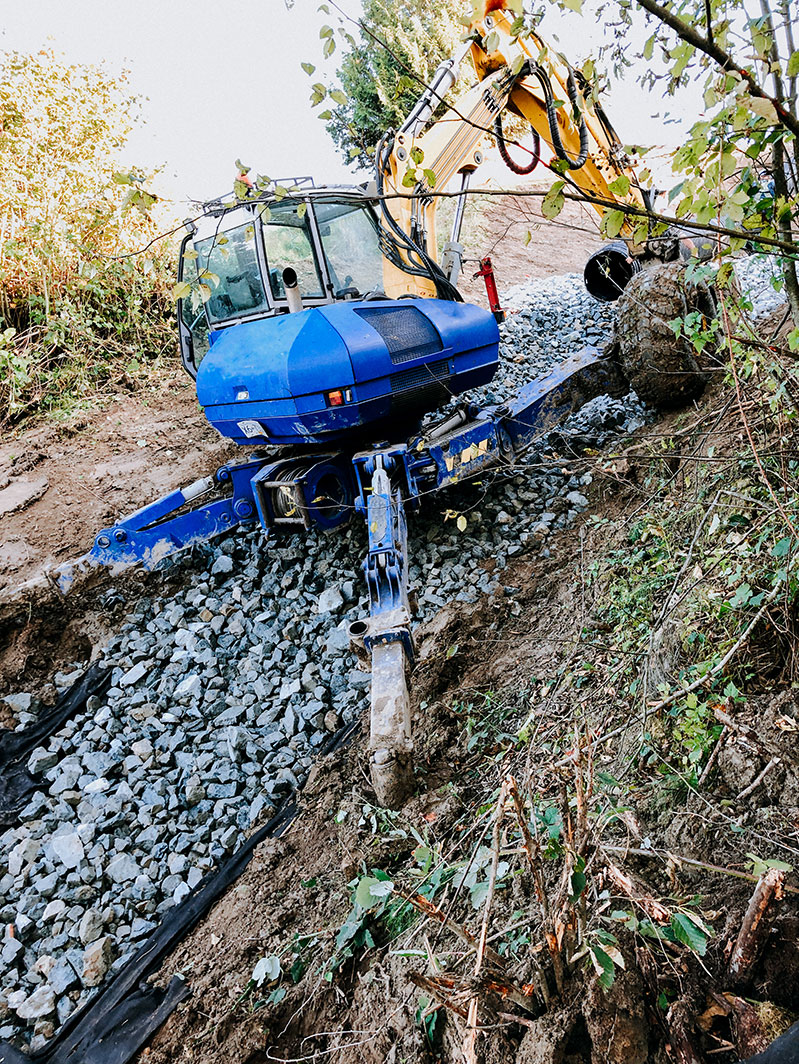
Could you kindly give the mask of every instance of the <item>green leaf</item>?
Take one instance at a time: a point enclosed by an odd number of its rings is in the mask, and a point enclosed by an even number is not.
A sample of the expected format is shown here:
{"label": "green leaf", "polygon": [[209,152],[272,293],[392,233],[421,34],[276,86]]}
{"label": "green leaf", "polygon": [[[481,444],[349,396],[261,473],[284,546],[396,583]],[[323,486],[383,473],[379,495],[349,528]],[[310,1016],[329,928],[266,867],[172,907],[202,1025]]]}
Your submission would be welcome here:
{"label": "green leaf", "polygon": [[327,88],[321,83],[314,83],[310,99],[312,107],[315,107],[325,99],[327,95]]}
{"label": "green leaf", "polygon": [[595,944],[589,945],[589,955],[601,986],[606,990],[611,988],[615,979],[615,966],[613,960],[603,948]]}
{"label": "green leaf", "polygon": [[625,215],[623,211],[619,210],[606,210],[602,219],[601,228],[603,235],[611,239],[615,237],[620,233],[625,221]]}
{"label": "green leaf", "polygon": [[476,910],[482,906],[486,899],[489,892],[490,883],[486,880],[475,884],[470,891],[470,898],[472,906]]}
{"label": "green leaf", "polygon": [[344,106],[348,103],[347,97],[343,91],[339,89],[334,89],[330,91],[329,96],[337,103]]}
{"label": "green leaf", "polygon": [[644,46],[643,53],[643,58],[648,61],[652,59],[655,42],[655,35],[651,35],[647,40]]}
{"label": "green leaf", "polygon": [[772,557],[779,558],[785,557],[789,553],[791,546],[792,538],[789,536],[779,540],[772,550]]}
{"label": "green leaf", "polygon": [[367,910],[375,906],[394,890],[392,882],[372,877],[366,876],[359,881],[355,895],[355,901],[362,909]]}
{"label": "green leaf", "polygon": [[307,202],[302,202],[298,204],[297,211],[297,215],[300,220],[304,218],[306,214],[307,210]]}
{"label": "green leaf", "polygon": [[306,74],[310,76],[314,73],[316,69],[314,65],[308,62],[302,62],[301,67]]}
{"label": "green leaf", "polygon": [[626,197],[629,192],[630,186],[630,179],[625,175],[623,174],[618,176],[615,180],[608,185],[609,190],[613,193],[622,197]]}
{"label": "green leaf", "polygon": [[242,163],[240,159],[235,160],[235,165],[237,172],[241,175],[245,175],[249,173],[251,168]]}
{"label": "green leaf", "polygon": [[490,56],[498,50],[500,41],[499,34],[495,31],[488,34],[483,43],[485,51]]}
{"label": "green leaf", "polygon": [[424,158],[424,153],[422,149],[415,145],[410,151],[410,155],[411,159],[415,165],[419,165],[423,162]]}
{"label": "green leaf", "polygon": [[326,38],[323,48],[323,54],[325,58],[329,58],[336,50],[336,43],[333,37]]}
{"label": "green leaf", "polygon": [[261,958],[256,964],[252,974],[251,978],[259,987],[265,982],[272,982],[279,978],[281,971],[280,958],[272,953]]}
{"label": "green leaf", "polygon": [[324,110],[326,111],[321,112],[318,116],[320,120],[326,121],[330,120],[333,116],[332,112],[328,109]]}
{"label": "green leaf", "polygon": [[709,936],[701,929],[693,918],[685,913],[676,913],[672,916],[670,927],[676,940],[687,946],[690,950],[700,956],[705,956]]}
{"label": "green leaf", "polygon": [[434,171],[430,169],[423,169],[423,174],[426,181],[430,189],[434,188],[436,184],[436,176]]}
{"label": "green leaf", "polygon": [[412,168],[408,168],[403,176],[402,183],[403,187],[409,187],[411,188],[415,186],[417,182],[416,171]]}
{"label": "green leaf", "polygon": [[792,54],[787,64],[786,71],[787,76],[790,77],[799,76],[799,50],[795,50]]}
{"label": "green leaf", "polygon": [[191,290],[191,284],[182,280],[173,286],[171,294],[173,299],[177,301],[188,296]]}
{"label": "green leaf", "polygon": [[558,180],[554,182],[544,198],[541,205],[541,210],[544,217],[551,220],[557,217],[562,210],[565,203],[565,198],[562,191],[566,182],[562,180]]}
{"label": "green leaf", "polygon": [[733,608],[737,608],[747,605],[752,596],[752,589],[748,582],[744,582],[737,588],[735,593],[730,600],[730,604]]}
{"label": "green leaf", "polygon": [[587,878],[583,871],[574,870],[571,875],[571,894],[570,901],[576,902],[582,894],[586,887],[587,883]]}
{"label": "green leaf", "polygon": [[563,6],[575,12],[580,13],[582,9],[582,0],[562,0]]}
{"label": "green leaf", "polygon": [[746,855],[752,862],[752,874],[759,877],[765,874],[768,870],[773,869],[789,872],[793,871],[792,866],[782,861],[771,859],[763,859],[751,852]]}

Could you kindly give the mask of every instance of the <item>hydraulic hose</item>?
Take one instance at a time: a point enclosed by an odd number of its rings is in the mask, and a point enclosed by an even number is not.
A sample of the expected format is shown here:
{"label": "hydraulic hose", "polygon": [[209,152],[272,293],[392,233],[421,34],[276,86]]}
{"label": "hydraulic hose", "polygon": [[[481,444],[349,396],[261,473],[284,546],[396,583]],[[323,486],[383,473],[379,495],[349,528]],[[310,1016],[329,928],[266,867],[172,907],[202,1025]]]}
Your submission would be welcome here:
{"label": "hydraulic hose", "polygon": [[[428,255],[399,225],[389,211],[383,198],[384,176],[391,150],[388,133],[378,145],[376,152],[376,180],[382,218],[380,225],[380,239],[384,252],[392,263],[404,272],[417,276],[424,276],[433,281],[438,297],[446,300],[462,302],[463,298],[459,291],[449,280],[437,264]],[[408,257],[408,261],[402,260],[401,249]]]}
{"label": "hydraulic hose", "polygon": [[530,163],[526,167],[516,163],[510,156],[503,133],[501,113],[498,113],[495,119],[494,130],[500,155],[506,165],[513,173],[522,176],[532,173],[540,160],[540,138],[538,133],[532,126],[533,146]]}
{"label": "hydraulic hose", "polygon": [[564,148],[557,121],[557,110],[555,106],[551,84],[548,77],[540,67],[536,67],[533,72],[542,86],[545,95],[547,115],[553,149],[557,158],[565,163],[569,170],[581,169],[587,160],[589,151],[589,135],[586,123],[579,106],[579,91],[572,71],[570,68],[567,83],[567,89],[575,117],[579,116],[580,153],[576,159],[572,159]]}

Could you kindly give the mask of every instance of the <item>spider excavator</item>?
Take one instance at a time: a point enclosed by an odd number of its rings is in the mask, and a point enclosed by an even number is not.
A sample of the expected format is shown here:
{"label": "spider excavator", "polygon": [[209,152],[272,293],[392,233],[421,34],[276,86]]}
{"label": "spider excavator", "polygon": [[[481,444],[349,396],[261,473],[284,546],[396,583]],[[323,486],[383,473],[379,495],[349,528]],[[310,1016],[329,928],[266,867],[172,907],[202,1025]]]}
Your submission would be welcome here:
{"label": "spider excavator", "polygon": [[[498,367],[500,309],[489,264],[483,260],[491,310],[464,301],[456,288],[463,257],[460,235],[469,183],[482,162],[486,134],[493,131],[503,156],[516,172],[530,172],[544,142],[570,185],[598,201],[649,210],[649,201],[603,109],[590,98],[583,78],[536,36],[518,36],[513,15],[499,7],[472,21],[460,52],[442,63],[399,130],[386,133],[377,148],[374,180],[365,185],[316,187],[310,179],[241,189],[233,199],[212,201],[189,227],[181,248],[178,315],[182,361],[210,424],[223,436],[255,451],[100,531],[89,554],[57,571],[62,591],[88,566],[138,563],[150,568],[173,552],[235,528],[261,524],[270,536],[339,528],[358,515],[365,519],[368,543],[364,566],[370,613],[349,625],[352,644],[371,666],[370,769],[376,796],[382,804],[398,808],[413,786],[413,745],[407,675],[414,659],[405,514],[419,507],[426,496],[511,462],[571,409],[576,383],[598,395],[612,387],[619,370],[592,347],[575,354],[543,379],[532,380],[506,405],[451,404],[452,398],[490,381]],[[589,291],[600,300],[614,301],[647,262],[663,258],[663,246],[637,246],[627,222],[618,240],[591,257],[584,274]],[[521,165],[510,157],[501,121],[511,115],[530,123],[534,154]],[[455,183],[456,205],[452,229],[438,258],[436,225],[437,193]],[[451,104],[442,104],[469,63],[477,81]]]}

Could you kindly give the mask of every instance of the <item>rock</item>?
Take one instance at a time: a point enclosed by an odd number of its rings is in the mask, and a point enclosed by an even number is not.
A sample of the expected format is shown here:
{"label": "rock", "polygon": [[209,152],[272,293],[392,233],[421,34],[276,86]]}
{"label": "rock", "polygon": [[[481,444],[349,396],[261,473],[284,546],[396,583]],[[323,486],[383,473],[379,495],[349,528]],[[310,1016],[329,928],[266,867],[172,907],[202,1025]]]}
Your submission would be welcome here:
{"label": "rock", "polygon": [[150,667],[149,662],[140,661],[136,664],[123,675],[118,682],[120,686],[124,687],[133,686],[147,675]]}
{"label": "rock", "polygon": [[182,699],[197,698],[201,694],[202,688],[200,677],[196,674],[192,674],[179,683],[174,692],[174,698],[178,700]]}
{"label": "rock", "polygon": [[2,697],[2,701],[15,713],[26,713],[30,711],[32,702],[32,694],[25,692],[19,692]]}
{"label": "rock", "polygon": [[61,899],[54,899],[47,904],[40,919],[44,922],[51,920],[61,915],[67,908],[66,903]]}
{"label": "rock", "polygon": [[42,747],[38,747],[33,751],[28,760],[27,766],[30,773],[35,776],[48,771],[58,763],[59,757],[57,753],[49,751]]}
{"label": "rock", "polygon": [[59,996],[78,984],[79,980],[77,974],[72,966],[66,958],[60,958],[49,973],[48,982],[54,991]]}
{"label": "rock", "polygon": [[52,838],[51,845],[54,853],[64,866],[70,869],[77,867],[84,858],[85,854],[83,844],[79,835],[75,831]]}
{"label": "rock", "polygon": [[586,496],[575,490],[570,492],[566,496],[566,501],[573,507],[582,509],[588,506],[589,502]]}
{"label": "rock", "polygon": [[232,558],[226,555],[221,555],[215,562],[211,569],[211,574],[214,575],[229,573],[233,571],[234,565]]}
{"label": "rock", "polygon": [[199,776],[193,775],[186,781],[185,790],[185,801],[188,808],[192,808],[202,802],[206,797],[206,790]]}
{"label": "rock", "polygon": [[131,744],[132,753],[142,761],[146,761],[152,756],[153,750],[152,743],[147,739],[141,739]]}
{"label": "rock", "polygon": [[11,851],[8,858],[8,871],[12,876],[17,877],[23,869],[31,864],[36,858],[40,850],[40,843],[32,838],[25,838],[18,843]]}
{"label": "rock", "polygon": [[78,937],[83,944],[87,945],[99,938],[103,931],[104,923],[101,914],[95,909],[91,908],[87,909],[80,921],[78,928]]}
{"label": "rock", "polygon": [[17,1015],[20,1019],[28,1021],[48,1016],[55,1012],[56,1004],[54,990],[48,984],[39,987],[16,1008]]}
{"label": "rock", "polygon": [[321,614],[338,611],[344,604],[344,598],[339,588],[335,587],[328,588],[319,595],[317,603],[317,612]]}
{"label": "rock", "polygon": [[112,939],[107,935],[91,943],[83,954],[82,983],[88,987],[98,986],[103,980],[111,965],[113,956]]}
{"label": "rock", "polygon": [[18,938],[5,938],[0,947],[0,962],[5,969],[14,964],[19,957],[24,953],[25,949],[24,945]]}
{"label": "rock", "polygon": [[137,863],[131,855],[127,853],[120,853],[110,861],[105,870],[106,876],[114,883],[120,884],[132,881],[139,875],[140,869]]}

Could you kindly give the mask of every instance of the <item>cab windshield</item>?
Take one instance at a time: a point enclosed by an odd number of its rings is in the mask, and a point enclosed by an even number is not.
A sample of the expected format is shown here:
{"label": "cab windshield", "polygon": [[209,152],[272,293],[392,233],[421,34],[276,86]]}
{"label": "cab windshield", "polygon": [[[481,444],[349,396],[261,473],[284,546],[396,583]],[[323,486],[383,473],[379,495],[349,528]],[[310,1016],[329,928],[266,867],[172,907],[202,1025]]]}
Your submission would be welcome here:
{"label": "cab windshield", "polygon": [[197,272],[201,286],[205,284],[210,291],[205,305],[211,323],[268,309],[255,244],[255,222],[250,218],[241,224],[195,242]]}
{"label": "cab windshield", "polygon": [[314,205],[327,267],[335,296],[347,294],[356,298],[383,287],[383,260],[379,245],[377,228],[371,212],[364,205],[350,202],[331,202],[319,201]]}
{"label": "cab windshield", "polygon": [[284,200],[273,205],[263,216],[263,231],[270,286],[273,298],[279,300],[286,299],[282,276],[283,270],[290,266],[296,272],[300,291],[303,297],[321,298],[324,293],[319,266],[314,252],[309,213],[305,203]]}

